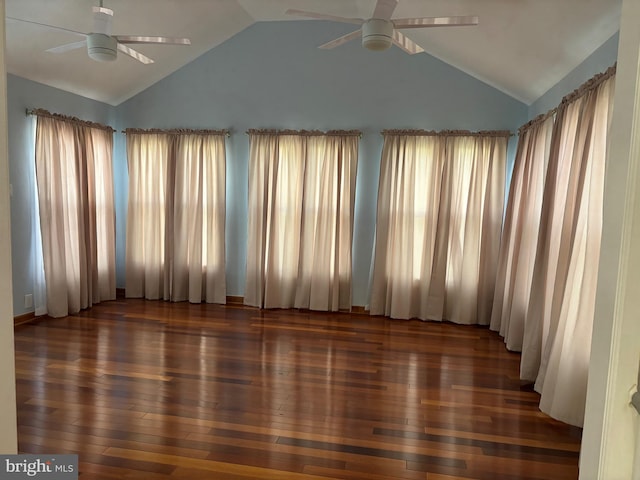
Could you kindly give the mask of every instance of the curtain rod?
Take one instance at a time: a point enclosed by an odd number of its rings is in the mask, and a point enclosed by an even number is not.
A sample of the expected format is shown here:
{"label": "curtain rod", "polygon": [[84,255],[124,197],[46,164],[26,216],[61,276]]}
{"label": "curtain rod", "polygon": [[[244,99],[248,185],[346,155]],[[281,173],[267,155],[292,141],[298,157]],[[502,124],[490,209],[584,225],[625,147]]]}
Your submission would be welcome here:
{"label": "curtain rod", "polygon": [[422,136],[476,136],[499,137],[513,137],[515,134],[508,130],[475,131],[461,130],[443,130],[439,131],[414,129],[389,129],[380,131],[380,135],[399,135]]}
{"label": "curtain rod", "polygon": [[252,134],[265,135],[287,135],[310,136],[358,136],[358,138],[362,138],[362,132],[358,130],[330,130],[326,131],[316,130],[294,130],[286,129],[282,130],[274,129],[250,129],[245,132],[248,135]]}
{"label": "curtain rod", "polygon": [[524,131],[536,124],[544,121],[549,117],[557,113],[562,106],[570,103],[591,90],[595,89],[603,82],[616,74],[617,68],[617,62],[606,70],[593,76],[576,89],[563,97],[559,105],[535,117],[531,120],[520,127],[518,130],[519,136]]}
{"label": "curtain rod", "polygon": [[101,124],[101,123],[91,121],[83,120],[79,118],[62,114],[54,113],[47,111],[48,110],[38,108],[34,109],[26,108],[26,116],[41,116],[78,125],[93,128],[100,129],[112,132],[112,133],[117,131],[110,126]]}
{"label": "curtain rod", "polygon": [[617,61],[605,71],[595,75],[572,92],[567,95],[561,100],[560,105],[568,104],[590,91],[595,89],[602,83],[616,74],[617,66]]}
{"label": "curtain rod", "polygon": [[129,128],[120,132],[126,135],[127,133],[142,134],[159,134],[182,135],[194,134],[215,135],[223,135],[229,139],[231,136],[231,131],[227,129],[218,130],[198,129],[170,129],[166,130],[160,129],[141,129]]}
{"label": "curtain rod", "polygon": [[547,112],[542,114],[538,115],[528,122],[521,126],[518,130],[518,135],[521,135],[527,130],[533,126],[542,123],[557,113],[559,107],[554,107]]}

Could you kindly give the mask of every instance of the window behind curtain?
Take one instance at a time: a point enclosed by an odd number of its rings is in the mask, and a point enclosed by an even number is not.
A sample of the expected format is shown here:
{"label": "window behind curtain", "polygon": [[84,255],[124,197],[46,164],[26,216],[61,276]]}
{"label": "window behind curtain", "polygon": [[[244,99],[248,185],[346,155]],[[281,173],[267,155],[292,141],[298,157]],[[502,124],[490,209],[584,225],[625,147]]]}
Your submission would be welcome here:
{"label": "window behind curtain", "polygon": [[351,308],[351,251],[356,170],[358,150],[358,132],[338,132],[327,134],[296,132],[285,133],[250,131],[249,203],[248,251],[245,296],[245,304],[268,308],[305,308],[330,311]]}
{"label": "window behind curtain", "polygon": [[395,318],[445,319],[459,323],[489,324],[502,217],[508,132],[490,132],[486,134],[442,134],[385,131],[378,199],[375,252],[370,307],[370,313],[388,315]]}
{"label": "window behind curtain", "polygon": [[115,223],[112,164],[113,132],[108,127],[38,110],[37,115],[35,152],[38,199],[48,315],[56,317],[64,316],[89,307],[94,303],[115,298]]}
{"label": "window behind curtain", "polygon": [[554,122],[553,113],[538,118],[520,131],[518,145],[506,211],[504,228],[502,234],[491,324],[491,330],[497,330],[503,336],[508,349],[512,351],[522,351],[525,320],[530,295],[540,223],[540,217],[543,199],[544,182],[547,166]]}
{"label": "window behind curtain", "polygon": [[615,66],[606,72],[595,77],[573,94],[566,97],[558,108],[552,139],[544,187],[540,226],[529,302],[526,316],[521,367],[521,374],[537,371],[535,387],[541,395],[540,409],[554,418],[579,426],[583,424],[595,304],[603,215],[604,180],[608,130],[612,112],[615,83]]}
{"label": "window behind curtain", "polygon": [[129,191],[127,227],[126,266],[126,296],[177,301],[226,303],[225,256],[225,181],[226,161],[224,132],[151,132],[127,130],[127,151],[129,166]]}

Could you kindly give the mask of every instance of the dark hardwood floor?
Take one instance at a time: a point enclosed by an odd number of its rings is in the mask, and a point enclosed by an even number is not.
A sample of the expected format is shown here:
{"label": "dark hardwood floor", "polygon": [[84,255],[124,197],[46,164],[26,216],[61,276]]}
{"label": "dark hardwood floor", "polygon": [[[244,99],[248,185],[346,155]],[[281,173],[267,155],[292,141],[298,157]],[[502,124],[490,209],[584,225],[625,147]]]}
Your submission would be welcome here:
{"label": "dark hardwood floor", "polygon": [[505,480],[576,479],[581,430],[555,421],[538,411],[538,394],[521,387],[518,379],[519,355],[507,352],[500,337],[484,328],[414,321],[398,321],[361,315],[259,310],[235,306],[196,305],[134,300],[107,302],[77,315],[61,319],[45,319],[15,328],[19,442],[20,453],[79,453],[81,479],[352,479]]}

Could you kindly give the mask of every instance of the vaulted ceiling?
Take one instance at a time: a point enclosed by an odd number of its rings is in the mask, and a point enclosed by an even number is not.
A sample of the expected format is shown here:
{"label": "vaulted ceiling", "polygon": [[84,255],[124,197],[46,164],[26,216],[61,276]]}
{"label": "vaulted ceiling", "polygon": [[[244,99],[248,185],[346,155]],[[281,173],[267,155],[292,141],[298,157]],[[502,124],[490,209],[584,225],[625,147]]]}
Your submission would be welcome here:
{"label": "vaulted ceiling", "polygon": [[[117,105],[237,34],[255,22],[284,20],[305,21],[285,14],[286,9],[293,8],[341,16],[370,18],[377,0],[104,0],[104,6],[114,10],[113,34],[190,37],[192,46],[157,45],[135,45],[136,49],[155,60],[154,64],[144,65],[120,54],[115,62],[96,62],[88,58],[85,48],[58,54],[48,53],[47,49],[79,40],[74,34],[6,19],[7,69],[10,73],[106,103]],[[405,34],[432,55],[527,104],[533,102],[578,65],[619,29],[621,0],[399,0],[393,18],[456,15],[479,15],[480,25],[472,27],[403,30]],[[6,0],[6,16],[83,32],[91,31],[93,23],[92,7],[100,0]],[[413,56],[411,61],[420,62],[422,53]]]}

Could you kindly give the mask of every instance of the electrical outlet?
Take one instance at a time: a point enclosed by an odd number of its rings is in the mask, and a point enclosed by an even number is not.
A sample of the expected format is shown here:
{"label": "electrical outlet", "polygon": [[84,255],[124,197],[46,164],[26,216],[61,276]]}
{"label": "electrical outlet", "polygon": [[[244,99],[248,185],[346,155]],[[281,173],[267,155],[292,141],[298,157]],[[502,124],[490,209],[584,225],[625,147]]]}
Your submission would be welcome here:
{"label": "electrical outlet", "polygon": [[33,306],[33,295],[31,294],[26,294],[24,297],[24,308],[32,308]]}

